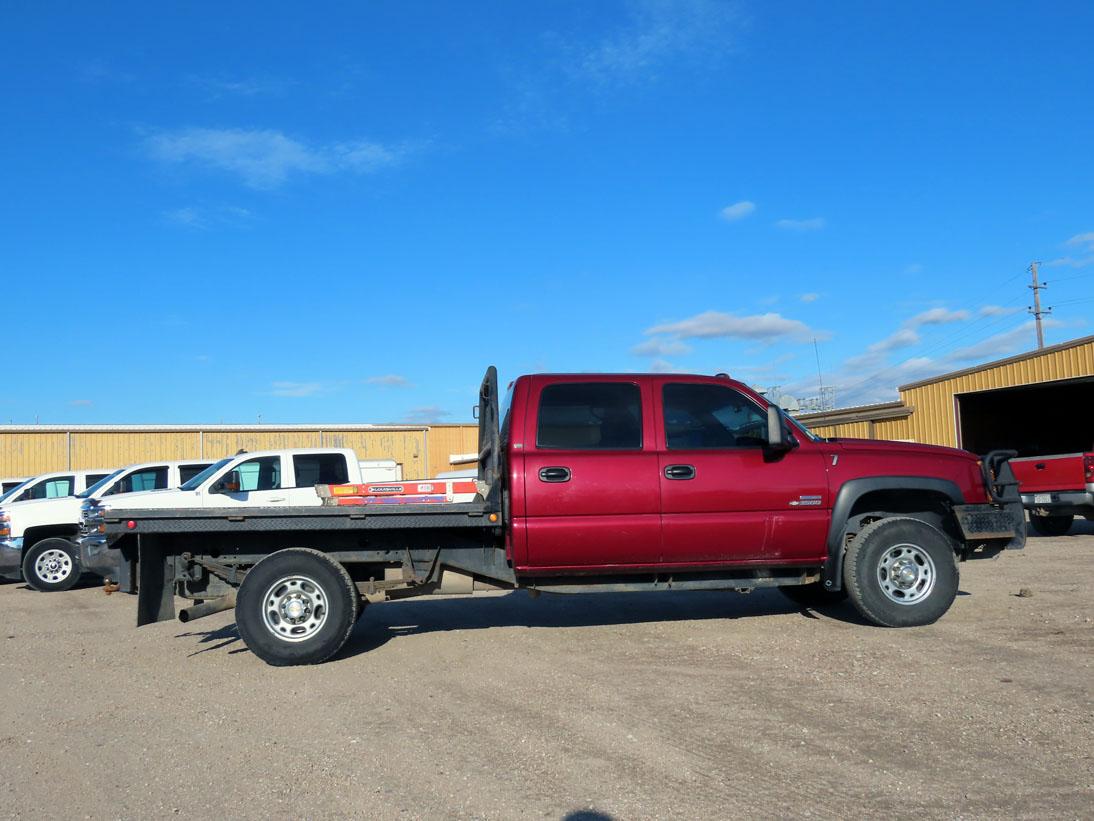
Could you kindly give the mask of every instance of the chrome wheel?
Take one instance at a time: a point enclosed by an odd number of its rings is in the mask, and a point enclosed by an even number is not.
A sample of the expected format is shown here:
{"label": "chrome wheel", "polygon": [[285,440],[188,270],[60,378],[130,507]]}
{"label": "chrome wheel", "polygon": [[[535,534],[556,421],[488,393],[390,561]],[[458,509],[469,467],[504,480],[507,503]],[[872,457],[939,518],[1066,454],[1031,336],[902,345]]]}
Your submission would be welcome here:
{"label": "chrome wheel", "polygon": [[299,574],[283,578],[272,585],[265,594],[263,601],[264,622],[268,630],[281,640],[292,642],[303,641],[315,635],[325,624],[328,614],[328,598],[322,587],[313,579]]}
{"label": "chrome wheel", "polygon": [[922,548],[916,545],[905,543],[893,546],[883,553],[877,565],[877,575],[879,586],[887,598],[896,603],[904,605],[911,605],[919,603],[928,597],[934,588],[936,576],[935,565],[929,554]]}
{"label": "chrome wheel", "polygon": [[36,576],[43,582],[50,584],[57,584],[68,578],[73,571],[73,558],[63,550],[55,549],[49,549],[42,552],[35,561],[34,568]]}

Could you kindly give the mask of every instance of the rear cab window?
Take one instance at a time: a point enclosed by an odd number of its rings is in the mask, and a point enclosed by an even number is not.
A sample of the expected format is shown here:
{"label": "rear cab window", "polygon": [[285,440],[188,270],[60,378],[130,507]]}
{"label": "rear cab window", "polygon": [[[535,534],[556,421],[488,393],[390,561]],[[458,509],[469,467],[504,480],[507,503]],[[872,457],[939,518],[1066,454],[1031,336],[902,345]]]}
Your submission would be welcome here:
{"label": "rear cab window", "polygon": [[188,464],[179,466],[179,484],[184,484],[196,476],[209,467],[209,463],[203,464]]}
{"label": "rear cab window", "polygon": [[639,385],[628,382],[594,382],[555,383],[545,386],[540,394],[536,429],[536,448],[541,449],[580,450],[641,450],[643,437],[642,398]]}
{"label": "rear cab window", "polygon": [[340,453],[328,454],[297,454],[292,457],[294,471],[295,487],[302,488],[311,487],[317,484],[344,484],[349,482],[349,474],[345,455]]}

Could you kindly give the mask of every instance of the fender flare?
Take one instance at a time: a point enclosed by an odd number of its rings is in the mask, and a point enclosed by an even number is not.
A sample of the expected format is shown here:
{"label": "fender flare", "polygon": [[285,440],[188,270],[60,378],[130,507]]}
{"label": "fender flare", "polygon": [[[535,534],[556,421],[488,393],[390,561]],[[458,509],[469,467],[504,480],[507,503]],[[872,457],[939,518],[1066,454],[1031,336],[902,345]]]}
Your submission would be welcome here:
{"label": "fender flare", "polygon": [[832,508],[827,541],[827,558],[823,567],[821,581],[826,589],[837,590],[842,589],[842,572],[844,553],[844,538],[851,511],[858,500],[868,493],[889,490],[925,491],[941,495],[949,499],[952,504],[958,505],[966,503],[964,497],[956,483],[950,480],[918,476],[882,476],[853,479],[841,484]]}

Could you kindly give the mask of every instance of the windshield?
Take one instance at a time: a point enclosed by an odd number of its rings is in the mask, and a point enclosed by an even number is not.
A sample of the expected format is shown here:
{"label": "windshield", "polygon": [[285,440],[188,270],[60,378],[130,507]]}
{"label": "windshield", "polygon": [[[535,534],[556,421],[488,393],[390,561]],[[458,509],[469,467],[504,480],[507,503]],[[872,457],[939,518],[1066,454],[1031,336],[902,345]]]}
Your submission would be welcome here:
{"label": "windshield", "polygon": [[83,492],[76,494],[77,498],[88,498],[93,496],[98,491],[105,488],[108,485],[124,471],[120,469],[107,475],[89,487]]}
{"label": "windshield", "polygon": [[820,437],[815,434],[810,430],[803,423],[787,414],[784,414],[788,421],[809,439],[816,442],[818,441],[822,441]]}
{"label": "windshield", "polygon": [[195,490],[203,483],[222,468],[231,462],[233,458],[225,458],[216,462],[205,469],[180,486],[180,490]]}

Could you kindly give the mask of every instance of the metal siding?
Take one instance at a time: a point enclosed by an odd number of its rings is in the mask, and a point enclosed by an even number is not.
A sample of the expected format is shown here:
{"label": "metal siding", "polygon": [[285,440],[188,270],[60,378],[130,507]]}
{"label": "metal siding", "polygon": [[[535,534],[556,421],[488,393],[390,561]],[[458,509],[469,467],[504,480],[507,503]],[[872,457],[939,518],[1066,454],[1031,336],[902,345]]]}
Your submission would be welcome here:
{"label": "metal siding", "polygon": [[0,478],[26,476],[68,469],[67,433],[50,433],[0,433]]}
{"label": "metal siding", "polygon": [[[0,477],[27,476],[70,468],[111,468],[144,461],[200,458],[203,444],[204,458],[211,460],[236,453],[241,448],[253,451],[297,447],[352,447],[361,459],[393,459],[402,464],[405,478],[409,480],[426,478],[438,471],[451,469],[448,460],[449,453],[476,451],[477,424],[446,426],[429,430],[343,430],[327,427],[310,430],[191,430],[179,431],[163,430],[57,431],[41,432],[30,430],[0,433]],[[69,436],[72,450],[70,465]]]}
{"label": "metal siding", "polygon": [[76,469],[97,468],[115,468],[135,463],[161,460],[197,459],[200,454],[200,437],[198,433],[165,431],[133,433],[72,432],[72,467]]}
{"label": "metal siding", "polygon": [[429,475],[435,477],[438,473],[466,467],[466,465],[452,465],[449,460],[452,454],[478,453],[478,426],[460,425],[462,426],[433,426],[429,432]]}

